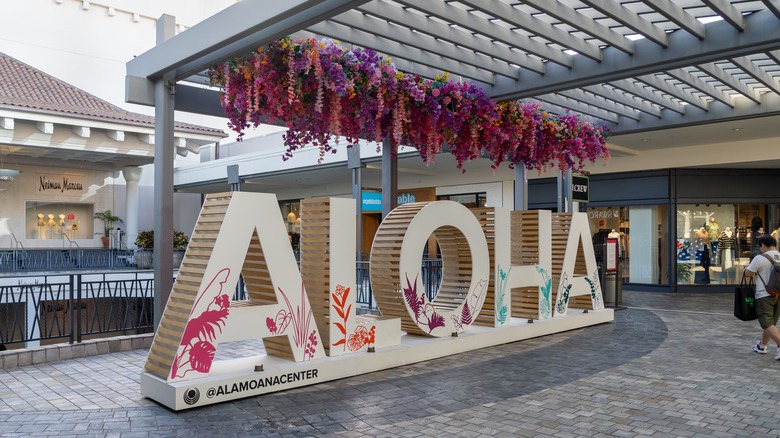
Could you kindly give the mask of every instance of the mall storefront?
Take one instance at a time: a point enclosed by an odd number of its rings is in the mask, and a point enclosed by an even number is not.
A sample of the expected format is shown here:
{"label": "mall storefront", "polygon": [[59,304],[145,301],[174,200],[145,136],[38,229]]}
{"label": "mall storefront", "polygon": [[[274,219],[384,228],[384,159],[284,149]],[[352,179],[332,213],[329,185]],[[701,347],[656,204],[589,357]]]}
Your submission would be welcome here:
{"label": "mall storefront", "polygon": [[[758,252],[756,241],[761,234],[777,234],[780,223],[780,176],[768,169],[672,169],[668,170],[594,175],[590,175],[590,201],[579,208],[588,214],[596,251],[608,237],[618,239],[623,282],[635,289],[685,291],[731,291],[740,281],[745,268]],[[556,209],[555,179],[529,180],[529,208]]]}

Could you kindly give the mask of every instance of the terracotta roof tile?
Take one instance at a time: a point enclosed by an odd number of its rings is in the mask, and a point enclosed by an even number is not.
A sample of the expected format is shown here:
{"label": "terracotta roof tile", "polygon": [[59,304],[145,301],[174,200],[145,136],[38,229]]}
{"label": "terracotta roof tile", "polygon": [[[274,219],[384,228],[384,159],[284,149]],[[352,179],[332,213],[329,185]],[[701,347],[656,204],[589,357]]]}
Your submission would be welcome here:
{"label": "terracotta roof tile", "polygon": [[[148,127],[154,127],[154,117],[127,111],[110,103],[0,52],[0,107],[35,110],[46,113],[70,115],[81,118],[105,121],[111,121]],[[213,135],[227,136],[222,130],[185,123],[175,122],[176,131]]]}

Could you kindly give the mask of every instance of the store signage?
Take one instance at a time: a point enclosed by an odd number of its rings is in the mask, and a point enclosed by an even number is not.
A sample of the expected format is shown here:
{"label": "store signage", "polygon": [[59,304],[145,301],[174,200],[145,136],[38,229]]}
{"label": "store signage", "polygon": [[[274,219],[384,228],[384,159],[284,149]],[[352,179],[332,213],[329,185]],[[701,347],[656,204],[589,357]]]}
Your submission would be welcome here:
{"label": "store signage", "polygon": [[[372,248],[370,274],[382,318],[357,318],[355,257],[356,229],[354,201],[349,199],[303,200],[301,214],[307,225],[302,231],[302,246],[308,242],[319,250],[302,252],[298,268],[275,195],[243,192],[208,195],[197,224],[220,224],[214,243],[188,249],[153,343],[141,380],[141,393],[173,409],[184,409],[332,380],[477,349],[612,321],[613,311],[604,307],[587,217],[584,213],[561,213],[558,220],[567,220],[567,228],[554,231],[550,211],[514,212],[501,208],[491,209],[490,224],[483,224],[472,211],[454,201],[435,201],[396,208],[379,227],[385,246]],[[428,236],[446,230],[445,250],[472,254],[467,261],[444,257],[443,271],[457,270],[456,296],[441,306],[425,297],[418,264]],[[264,339],[266,355],[213,361],[220,343]],[[522,297],[511,298],[513,288],[534,289],[539,295],[528,302],[537,307],[533,317],[545,323],[529,324],[528,317],[516,317],[512,306],[520,306],[516,312],[530,312]],[[533,263],[512,259],[511,246],[516,238],[536,249]],[[513,222],[532,218],[538,231],[534,236],[512,236]],[[251,301],[232,303],[233,292],[242,273]],[[587,299],[589,312],[569,312],[569,305],[577,295]],[[552,238],[566,246],[553,264]],[[198,225],[192,239],[200,242],[198,233],[214,233]],[[553,269],[559,269],[557,285],[552,284]],[[488,320],[481,316],[486,302],[489,307]],[[373,269],[388,263],[395,269]],[[303,278],[319,279],[305,285]],[[479,321],[480,330],[468,330]]]}
{"label": "store signage", "polygon": [[80,192],[84,190],[85,183],[83,178],[71,176],[55,175],[39,175],[38,182],[38,192],[58,192],[62,193],[75,191]]}
{"label": "store signage", "polygon": [[397,205],[402,205],[404,204],[417,202],[417,199],[415,195],[411,193],[402,193],[404,194],[400,194],[397,198]]}
{"label": "store signage", "polygon": [[572,175],[572,183],[571,187],[572,191],[572,201],[577,202],[589,202],[589,180],[588,176],[580,175]]}
{"label": "store signage", "polygon": [[382,193],[376,192],[368,192],[364,191],[362,194],[362,212],[382,212]]}
{"label": "store signage", "polygon": [[618,218],[620,217],[619,210],[614,208],[594,208],[590,209],[589,208],[587,213],[589,218],[594,219],[605,219]]}
{"label": "store signage", "polygon": [[613,238],[606,239],[605,263],[607,272],[612,272],[617,271],[617,263],[618,259],[619,243],[617,238]]}

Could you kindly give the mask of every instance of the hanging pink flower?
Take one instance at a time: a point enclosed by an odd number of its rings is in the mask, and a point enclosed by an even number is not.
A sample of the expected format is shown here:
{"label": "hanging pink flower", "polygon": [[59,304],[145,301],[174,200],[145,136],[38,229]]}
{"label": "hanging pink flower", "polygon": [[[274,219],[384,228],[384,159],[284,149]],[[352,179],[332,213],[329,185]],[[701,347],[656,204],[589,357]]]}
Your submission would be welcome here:
{"label": "hanging pink flower", "polygon": [[519,165],[540,171],[556,166],[562,169],[581,170],[586,163],[610,158],[605,143],[606,130],[572,114],[550,115],[537,105],[518,102],[495,102],[474,84],[449,80],[446,74],[430,80],[397,71],[391,62],[369,49],[344,49],[332,40],[294,40],[284,38],[243,57],[236,58],[209,71],[211,83],[221,88],[220,101],[226,112],[229,127],[237,132],[240,140],[248,127],[280,121],[290,129],[283,135],[287,150],[282,158],[289,159],[296,150],[313,144],[320,149],[320,161],[338,145],[340,135],[350,147],[363,138],[378,142],[389,139],[394,154],[400,144],[416,147],[425,162],[430,164],[446,143],[460,169],[465,162],[485,156],[491,160],[495,169],[505,160],[510,168]]}

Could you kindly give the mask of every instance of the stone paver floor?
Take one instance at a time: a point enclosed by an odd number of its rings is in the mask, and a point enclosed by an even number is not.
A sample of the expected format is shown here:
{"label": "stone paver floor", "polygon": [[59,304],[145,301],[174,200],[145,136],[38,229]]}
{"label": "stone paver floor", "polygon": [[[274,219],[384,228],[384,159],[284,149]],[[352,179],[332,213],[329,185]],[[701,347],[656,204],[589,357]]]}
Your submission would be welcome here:
{"label": "stone paver floor", "polygon": [[767,356],[754,354],[750,348],[759,336],[758,323],[737,321],[732,315],[730,294],[669,294],[626,291],[623,302],[628,309],[616,312],[615,323],[514,343],[313,386],[175,413],[139,395],[139,378],[146,352],[139,350],[23,367],[0,372],[0,436],[323,436],[370,437],[423,436],[554,436],[558,437],[581,436],[780,436],[780,361],[773,360],[774,347]]}

